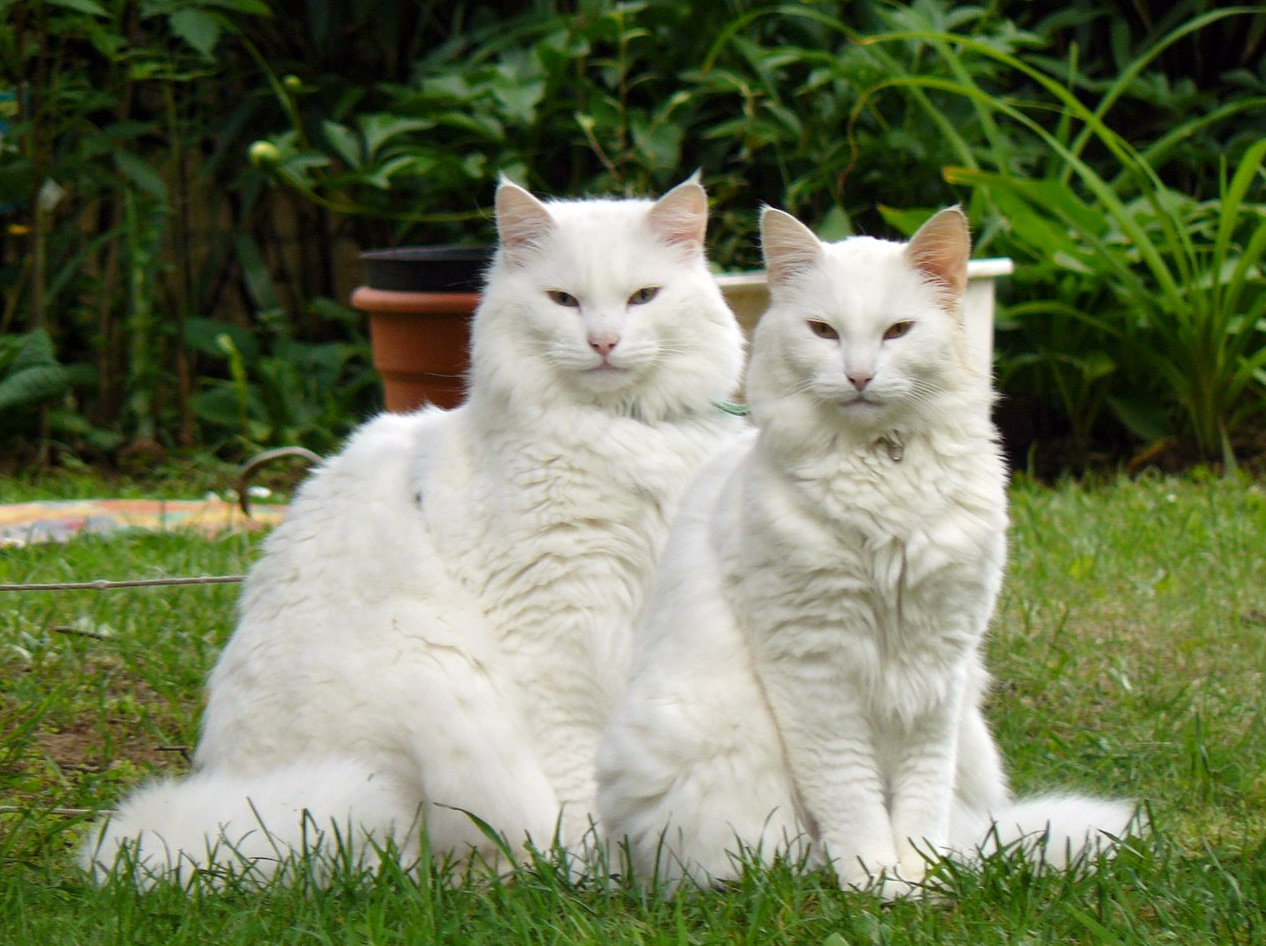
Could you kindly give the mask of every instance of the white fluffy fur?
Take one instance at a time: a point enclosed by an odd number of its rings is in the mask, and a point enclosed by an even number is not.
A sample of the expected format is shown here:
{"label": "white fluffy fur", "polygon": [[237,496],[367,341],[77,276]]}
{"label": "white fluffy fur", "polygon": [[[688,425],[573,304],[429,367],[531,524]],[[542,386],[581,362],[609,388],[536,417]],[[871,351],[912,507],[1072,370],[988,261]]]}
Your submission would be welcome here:
{"label": "white fluffy fur", "polygon": [[761,226],[773,304],[758,326],[746,388],[758,431],[731,444],[703,470],[682,501],[636,641],[633,677],[604,738],[599,757],[599,805],[605,832],[628,841],[634,871],[675,884],[686,876],[703,883],[733,877],[740,849],[767,861],[781,854],[815,863],[829,858],[845,886],[864,886],[883,875],[885,896],[909,892],[925,875],[927,850],[973,857],[979,849],[1024,838],[1051,863],[1127,829],[1132,805],[1071,796],[1014,803],[980,705],[988,682],[980,649],[1003,577],[1007,523],[1006,475],[990,418],[991,387],[965,357],[958,309],[970,244],[963,216],[953,208],[934,217],[908,245],[861,237],[825,245],[793,217],[768,209]]}
{"label": "white fluffy fur", "polygon": [[595,817],[594,759],[600,734],[626,676],[632,633],[679,495],[701,462],[737,429],[713,404],[731,394],[741,369],[743,338],[705,263],[706,194],[690,180],[658,200],[599,200],[544,203],[507,181],[496,194],[500,244],[474,324],[469,400],[456,410],[382,416],[368,423],[306,483],[246,581],[238,626],[209,679],[209,695],[192,778],[136,793],[83,854],[89,867],[107,868],[126,839],[141,835],[139,857],[161,873],[169,865],[204,867],[223,823],[247,824],[246,812],[262,812],[273,847],[300,849],[298,810],[310,808],[316,821],[352,824],[352,837],[397,838],[420,807],[434,853],[493,853],[468,811],[516,844],[578,843]]}
{"label": "white fluffy fur", "polygon": [[[137,884],[145,888],[165,879],[188,884],[195,875],[215,887],[229,875],[251,882],[264,882],[276,875],[306,871],[319,880],[338,865],[373,870],[389,840],[407,853],[416,840],[420,804],[403,793],[399,783],[373,776],[371,766],[354,760],[335,758],[286,764],[252,775],[208,769],[181,779],[166,779],[141,787],[110,821],[108,842],[126,844]],[[107,850],[112,862],[117,852],[112,847],[96,850],[94,837],[92,852],[104,871]]]}

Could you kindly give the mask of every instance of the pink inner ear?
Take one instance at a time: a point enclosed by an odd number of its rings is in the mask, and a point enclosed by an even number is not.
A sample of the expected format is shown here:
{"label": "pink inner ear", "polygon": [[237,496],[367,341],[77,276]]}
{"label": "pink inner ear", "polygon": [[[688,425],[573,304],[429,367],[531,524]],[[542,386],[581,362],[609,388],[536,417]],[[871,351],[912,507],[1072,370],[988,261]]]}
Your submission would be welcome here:
{"label": "pink inner ear", "polygon": [[544,205],[526,190],[506,181],[501,184],[496,193],[496,223],[501,244],[510,251],[539,243],[554,226],[553,219]]}
{"label": "pink inner ear", "polygon": [[653,231],[667,243],[681,246],[691,251],[702,252],[706,233],[708,210],[706,193],[701,186],[692,180],[688,180],[667,193],[656,202],[649,212],[648,220]]}
{"label": "pink inner ear", "polygon": [[965,217],[959,209],[954,207],[939,212],[927,221],[916,233],[907,247],[907,255],[914,266],[957,298],[965,291],[967,279],[967,265],[971,250],[970,236]]}
{"label": "pink inner ear", "polygon": [[790,214],[771,208],[766,208],[761,217],[761,241],[768,282],[774,286],[781,286],[798,274],[816,265],[822,258],[821,244],[813,232]]}

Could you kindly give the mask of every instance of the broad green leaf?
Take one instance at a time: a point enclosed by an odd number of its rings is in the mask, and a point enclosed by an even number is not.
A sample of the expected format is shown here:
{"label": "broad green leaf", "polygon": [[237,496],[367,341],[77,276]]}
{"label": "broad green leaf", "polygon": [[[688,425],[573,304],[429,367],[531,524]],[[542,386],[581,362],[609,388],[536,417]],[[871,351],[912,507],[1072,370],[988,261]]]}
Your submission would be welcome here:
{"label": "broad green leaf", "polygon": [[195,8],[184,8],[172,14],[169,21],[172,31],[197,51],[205,58],[210,59],[222,32],[221,20],[217,15]]}
{"label": "broad green leaf", "polygon": [[492,92],[509,121],[527,125],[534,121],[537,107],[545,93],[545,81],[519,76],[498,76],[498,80],[493,85]]}
{"label": "broad green leaf", "polygon": [[348,168],[355,169],[361,167],[363,160],[362,142],[355,132],[343,125],[327,120],[322,122],[322,131],[327,141],[331,147]]}
{"label": "broad green leaf", "polygon": [[376,113],[365,116],[360,123],[367,160],[374,160],[380,148],[392,139],[410,132],[428,130],[434,127],[435,123],[432,119],[402,117],[386,113]]}
{"label": "broad green leaf", "polygon": [[1113,373],[1116,369],[1116,365],[1112,358],[1104,351],[1093,351],[1081,358],[1079,365],[1084,378],[1091,382],[1099,380]]}
{"label": "broad green leaf", "polygon": [[282,309],[271,274],[255,239],[246,233],[240,233],[235,241],[237,257],[252,298],[259,310],[271,311]]}
{"label": "broad green leaf", "polygon": [[242,327],[207,318],[194,317],[184,320],[184,339],[187,346],[194,351],[216,358],[225,358],[225,350],[218,341],[220,336],[227,335],[231,338],[234,350],[239,352],[248,362],[258,358],[260,354],[259,344],[249,331]]}
{"label": "broad green leaf", "polygon": [[633,140],[638,149],[645,155],[650,166],[656,168],[675,168],[680,160],[684,131],[679,125],[667,122],[647,121],[643,114],[631,121],[630,128]]}
{"label": "broad green leaf", "polygon": [[54,366],[58,364],[51,336],[43,329],[35,329],[20,338],[16,351],[9,365],[9,372],[17,373],[30,368]]}
{"label": "broad green leaf", "polygon": [[855,231],[851,221],[846,210],[837,204],[832,204],[816,227],[816,233],[820,239],[830,242],[838,241],[852,235]]}
{"label": "broad green leaf", "polygon": [[329,157],[318,151],[306,151],[286,156],[280,166],[281,170],[297,179],[303,179],[308,171],[313,169],[329,167],[332,163]]}
{"label": "broad green leaf", "polygon": [[206,391],[198,393],[190,399],[190,406],[196,416],[202,421],[235,430],[245,422],[242,400],[237,391],[227,382],[218,382],[215,386]]}
{"label": "broad green leaf", "polygon": [[51,400],[65,393],[68,387],[65,369],[60,364],[33,366],[6,374],[0,381],[0,411],[35,405]]}
{"label": "broad green leaf", "polygon": [[879,210],[884,220],[899,233],[907,237],[911,236],[936,212],[935,208],[917,208],[899,209],[880,204]]}
{"label": "broad green leaf", "polygon": [[436,115],[435,119],[436,125],[474,133],[481,137],[494,142],[503,143],[505,138],[505,126],[493,117],[488,115],[468,115],[458,111],[447,111]]}
{"label": "broad green leaf", "polygon": [[1168,411],[1163,405],[1154,400],[1137,395],[1128,397],[1109,395],[1106,399],[1114,414],[1129,431],[1142,440],[1148,442],[1156,441],[1172,436],[1176,432]]}
{"label": "broad green leaf", "polygon": [[370,169],[363,171],[359,178],[366,184],[385,190],[392,186],[393,179],[399,176],[412,177],[423,175],[436,165],[435,160],[427,156],[400,155]]}

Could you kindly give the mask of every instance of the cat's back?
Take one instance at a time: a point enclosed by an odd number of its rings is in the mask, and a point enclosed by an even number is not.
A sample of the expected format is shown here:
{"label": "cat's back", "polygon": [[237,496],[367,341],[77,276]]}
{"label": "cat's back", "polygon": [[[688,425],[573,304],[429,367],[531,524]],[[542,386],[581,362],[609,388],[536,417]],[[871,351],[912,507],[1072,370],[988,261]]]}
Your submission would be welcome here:
{"label": "cat's back", "polygon": [[239,622],[210,675],[198,757],[200,763],[251,765],[266,763],[271,754],[320,745],[371,702],[388,700],[392,691],[390,669],[433,637],[442,646],[457,634],[468,634],[468,646],[476,651],[481,641],[478,610],[448,573],[418,500],[428,478],[453,478],[452,464],[461,465],[460,452],[451,442],[456,412],[429,410],[407,415],[383,414],[357,431],[341,452],[327,461],[299,491],[285,519],[264,544],[263,555],[249,573],[241,601]]}
{"label": "cat's back", "polygon": [[640,670],[669,663],[687,666],[696,663],[718,644],[716,635],[727,635],[730,623],[721,585],[722,573],[718,557],[737,524],[746,471],[756,438],[756,430],[748,427],[735,430],[701,467],[684,492],[670,529],[656,577],[635,642],[635,661]]}
{"label": "cat's back", "polygon": [[250,613],[260,598],[272,597],[295,582],[305,595],[358,591],[371,594],[390,577],[390,563],[395,559],[413,560],[419,556],[418,540],[424,538],[424,522],[420,514],[418,475],[419,457],[444,476],[444,465],[454,461],[446,454],[457,453],[452,433],[457,413],[431,409],[409,414],[383,413],[358,429],[339,453],[325,461],[303,485],[288,510],[285,520],[264,543],[262,558],[252,570],[245,587],[243,610]]}
{"label": "cat's back", "polygon": [[[717,739],[740,723],[742,706],[751,696],[750,660],[725,583],[724,548],[731,540],[740,515],[745,469],[756,433],[749,429],[733,436],[700,470],[685,493],[669,534],[646,606],[635,633],[631,680],[623,695],[613,734],[628,730],[642,731],[641,740],[656,743],[654,732],[662,729],[667,740],[686,737],[701,742]],[[607,755],[607,767],[620,770],[630,761]]]}

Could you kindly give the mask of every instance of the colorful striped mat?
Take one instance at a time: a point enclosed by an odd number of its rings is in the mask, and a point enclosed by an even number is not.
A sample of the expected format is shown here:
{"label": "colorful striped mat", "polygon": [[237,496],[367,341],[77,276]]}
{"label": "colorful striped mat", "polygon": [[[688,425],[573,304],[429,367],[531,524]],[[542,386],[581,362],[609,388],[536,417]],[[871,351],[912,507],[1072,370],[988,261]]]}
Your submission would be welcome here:
{"label": "colorful striped mat", "polygon": [[0,506],[0,546],[21,546],[38,542],[66,541],[82,535],[101,535],[129,529],[160,531],[194,530],[209,534],[217,534],[227,530],[250,530],[273,527],[284,517],[286,507],[282,505],[252,505],[249,518],[235,503],[215,498],[203,500],[153,500],[143,499],[34,501]]}

